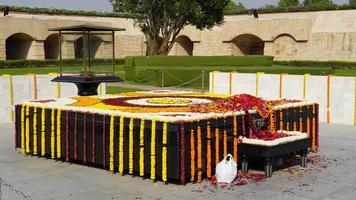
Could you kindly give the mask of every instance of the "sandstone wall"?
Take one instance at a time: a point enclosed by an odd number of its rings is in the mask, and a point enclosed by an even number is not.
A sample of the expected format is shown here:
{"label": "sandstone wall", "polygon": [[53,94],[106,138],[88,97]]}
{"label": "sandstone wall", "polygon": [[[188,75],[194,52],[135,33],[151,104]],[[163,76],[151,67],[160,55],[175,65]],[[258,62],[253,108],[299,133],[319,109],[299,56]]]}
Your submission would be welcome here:
{"label": "sandstone wall", "polygon": [[[225,16],[225,23],[210,30],[200,31],[191,26],[187,26],[181,33],[183,39],[174,45],[170,55],[233,55],[256,54],[273,55],[278,60],[321,60],[356,61],[356,10],[348,10],[346,11],[330,11],[295,13],[261,14],[257,20],[247,15]],[[6,59],[7,52],[11,52],[11,50],[6,51],[6,40],[15,33],[27,34],[32,40],[31,46],[28,51],[26,59],[44,59],[44,45],[47,38],[54,32],[49,32],[47,28],[87,23],[126,28],[125,32],[117,32],[115,36],[116,57],[124,57],[130,55],[145,55],[145,38],[132,19],[97,17],[69,16],[31,15],[32,14],[10,12],[9,16],[3,17],[1,12],[0,23],[0,59]],[[67,41],[64,45],[63,58],[73,58],[75,49],[74,41]],[[97,57],[107,57],[108,47],[98,47]]]}

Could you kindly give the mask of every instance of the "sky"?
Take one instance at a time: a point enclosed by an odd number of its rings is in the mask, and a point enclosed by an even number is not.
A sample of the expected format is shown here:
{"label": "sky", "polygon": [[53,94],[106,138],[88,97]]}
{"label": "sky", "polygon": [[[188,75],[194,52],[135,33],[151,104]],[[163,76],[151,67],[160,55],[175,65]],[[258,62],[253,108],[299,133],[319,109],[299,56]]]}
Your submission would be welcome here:
{"label": "sky", "polygon": [[[38,7],[48,7],[61,8],[77,10],[86,10],[107,11],[111,11],[112,8],[108,0],[0,0],[0,5],[4,4],[9,5],[19,6]],[[235,2],[242,2],[246,7],[251,8],[261,7],[267,3],[274,4],[278,2],[278,0],[235,0]],[[335,3],[347,3],[349,0],[334,0]]]}

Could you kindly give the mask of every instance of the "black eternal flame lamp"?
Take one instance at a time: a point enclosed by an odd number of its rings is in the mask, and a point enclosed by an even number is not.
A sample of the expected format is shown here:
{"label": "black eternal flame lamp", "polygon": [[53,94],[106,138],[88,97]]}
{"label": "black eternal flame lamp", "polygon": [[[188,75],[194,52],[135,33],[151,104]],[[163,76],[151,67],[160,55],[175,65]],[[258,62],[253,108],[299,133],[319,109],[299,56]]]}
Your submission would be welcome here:
{"label": "black eternal flame lamp", "polygon": [[[97,88],[101,83],[116,82],[122,82],[120,78],[115,76],[115,36],[114,38],[115,31],[125,31],[125,29],[93,25],[85,24],[81,25],[53,28],[49,29],[49,31],[59,31],[59,49],[60,71],[60,75],[52,80],[54,82],[60,82],[73,83],[78,87],[78,96],[90,96],[98,94]],[[64,72],[62,64],[63,54],[63,50],[67,58],[74,53],[76,58],[83,59],[81,70],[69,72]],[[94,68],[95,55],[100,48],[102,56],[110,56],[112,68],[109,70],[104,71],[101,69],[99,70]],[[72,42],[72,46],[67,44]]]}

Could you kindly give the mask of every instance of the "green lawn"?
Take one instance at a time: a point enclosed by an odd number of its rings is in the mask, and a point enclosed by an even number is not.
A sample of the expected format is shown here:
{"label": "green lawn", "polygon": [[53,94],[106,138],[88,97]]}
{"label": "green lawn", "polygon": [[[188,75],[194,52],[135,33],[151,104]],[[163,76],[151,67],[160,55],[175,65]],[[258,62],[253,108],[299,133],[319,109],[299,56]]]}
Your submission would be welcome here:
{"label": "green lawn", "polygon": [[115,94],[129,92],[143,91],[145,90],[140,89],[124,88],[120,87],[116,87],[108,86],[107,89],[107,93],[110,94]]}
{"label": "green lawn", "polygon": [[[0,75],[6,74],[17,75],[22,75],[31,73],[40,74],[59,73],[59,67],[55,66],[50,66],[52,67],[41,67],[35,68],[37,67],[31,68],[8,68],[0,69]],[[78,71],[82,68],[78,66],[67,66],[63,68],[64,73],[65,72]],[[94,69],[97,70],[103,70],[107,71],[111,69],[111,66],[95,66]],[[123,68],[124,67],[119,65],[115,67],[116,72],[120,75],[122,75]]]}

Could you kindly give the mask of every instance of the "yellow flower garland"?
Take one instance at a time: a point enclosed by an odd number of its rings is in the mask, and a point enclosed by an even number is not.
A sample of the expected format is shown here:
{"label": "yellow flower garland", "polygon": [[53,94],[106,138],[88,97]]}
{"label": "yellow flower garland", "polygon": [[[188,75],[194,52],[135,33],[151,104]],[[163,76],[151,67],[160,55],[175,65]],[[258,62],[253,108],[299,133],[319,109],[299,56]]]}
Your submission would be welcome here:
{"label": "yellow flower garland", "polygon": [[43,107],[41,111],[41,156],[45,156],[46,152],[45,147],[46,147],[45,142],[45,118],[46,120],[45,115],[45,108]]}
{"label": "yellow flower garland", "polygon": [[112,172],[114,172],[114,123],[115,115],[111,115],[110,121],[110,125],[109,140],[109,170]]}
{"label": "yellow flower garland", "polygon": [[151,131],[151,175],[150,177],[153,181],[155,178],[155,172],[156,162],[155,151],[156,143],[155,145],[156,135],[156,119],[154,119],[152,120]]}
{"label": "yellow flower garland", "polygon": [[22,105],[21,110],[21,151],[24,155],[25,153],[25,111],[26,105]]}
{"label": "yellow flower garland", "polygon": [[195,180],[195,144],[194,133],[195,135],[194,130],[194,128],[191,128],[190,137],[190,146],[191,150],[190,154],[191,160],[191,182],[194,182]]}
{"label": "yellow flower garland", "polygon": [[202,181],[202,137],[201,128],[199,123],[198,121],[197,138],[197,151],[198,157],[197,155],[198,159],[197,163],[198,171],[198,180],[197,178],[198,183],[201,183]]}
{"label": "yellow flower garland", "polygon": [[315,133],[316,135],[316,110],[315,103],[312,108],[313,109],[312,113],[313,111],[312,126],[312,151],[315,152],[316,150]]}
{"label": "yellow flower garland", "polygon": [[25,136],[26,134],[25,139],[26,137],[25,141],[26,139],[26,153],[30,153],[30,125],[29,112],[30,106],[26,106],[26,127]]}
{"label": "yellow flower garland", "polygon": [[207,177],[210,178],[211,176],[211,132],[210,121],[208,121],[207,124],[207,158],[206,156],[207,162]]}
{"label": "yellow flower garland", "polygon": [[36,155],[38,154],[37,141],[37,107],[34,107],[33,125],[33,152],[34,150],[33,154]]}
{"label": "yellow flower garland", "polygon": [[237,116],[235,115],[234,114],[233,121],[234,119],[233,124],[233,135],[234,137],[233,142],[234,144],[233,143],[234,147],[234,157],[237,162],[238,162],[238,141],[237,126]]}
{"label": "yellow flower garland", "polygon": [[283,112],[284,111],[280,110],[280,125],[279,129],[282,130],[283,130],[284,126],[283,128]]}
{"label": "yellow flower garland", "polygon": [[168,122],[166,119],[163,124],[163,131],[162,146],[162,179],[165,183],[167,180],[167,140],[168,124],[167,126]]}
{"label": "yellow flower garland", "polygon": [[132,118],[130,118],[129,129],[129,174],[133,174],[133,139],[134,119]]}
{"label": "yellow flower garland", "polygon": [[145,120],[144,118],[141,119],[140,130],[140,161],[139,159],[140,167],[140,171],[139,169],[140,176],[144,176],[144,140]]}
{"label": "yellow flower garland", "polygon": [[55,110],[56,109],[52,108],[51,113],[51,158],[54,159],[55,157]]}
{"label": "yellow flower garland", "polygon": [[57,158],[61,158],[61,109],[58,109],[57,116],[57,141],[56,139],[57,145]]}
{"label": "yellow flower garland", "polygon": [[121,116],[120,117],[119,137],[119,173],[122,174],[123,174],[124,168],[124,119],[125,119],[123,115]]}
{"label": "yellow flower garland", "polygon": [[219,132],[218,123],[218,119],[216,119],[216,123],[217,121],[216,125],[217,125],[215,129],[215,162],[216,166],[220,161],[219,154]]}

